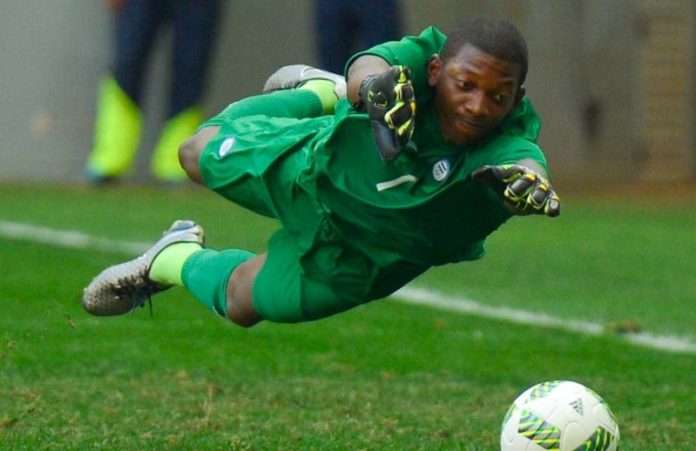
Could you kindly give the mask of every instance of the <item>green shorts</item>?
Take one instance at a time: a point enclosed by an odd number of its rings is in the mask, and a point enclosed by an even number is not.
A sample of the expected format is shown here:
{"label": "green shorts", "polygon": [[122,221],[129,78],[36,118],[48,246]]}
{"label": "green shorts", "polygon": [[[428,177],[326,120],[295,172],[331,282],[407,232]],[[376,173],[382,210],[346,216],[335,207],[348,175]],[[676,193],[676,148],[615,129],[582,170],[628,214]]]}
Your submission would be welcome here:
{"label": "green shorts", "polygon": [[254,308],[265,319],[278,322],[297,322],[317,319],[350,309],[369,301],[387,296],[424,271],[425,267],[405,262],[397,262],[382,268],[346,237],[340,236],[331,224],[330,215],[315,198],[310,184],[299,181],[310,166],[308,146],[313,136],[303,127],[294,127],[292,119],[282,119],[257,116],[222,124],[219,133],[208,143],[198,162],[206,185],[222,196],[257,213],[279,219],[283,228],[274,233],[269,242],[267,259],[254,284],[252,296]]}

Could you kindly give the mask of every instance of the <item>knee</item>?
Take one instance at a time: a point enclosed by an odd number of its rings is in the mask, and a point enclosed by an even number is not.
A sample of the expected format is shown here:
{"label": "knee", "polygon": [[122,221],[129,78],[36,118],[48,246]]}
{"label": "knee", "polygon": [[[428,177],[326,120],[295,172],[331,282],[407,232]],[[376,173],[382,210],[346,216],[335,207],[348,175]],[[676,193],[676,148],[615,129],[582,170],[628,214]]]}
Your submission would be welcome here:
{"label": "knee", "polygon": [[178,155],[180,164],[190,179],[197,182],[201,182],[200,170],[198,166],[198,160],[203,149],[198,143],[195,135],[189,138],[181,144],[178,150]]}
{"label": "knee", "polygon": [[183,142],[178,149],[178,155],[180,164],[190,179],[196,182],[202,183],[202,177],[200,173],[199,162],[200,156],[210,139],[217,134],[219,127],[208,127],[198,131],[197,133]]}
{"label": "knee", "polygon": [[227,292],[227,301],[228,319],[232,322],[243,327],[248,328],[253,326],[262,320],[262,319],[254,309],[252,301],[252,286],[259,269],[253,264],[249,265],[243,263],[236,268],[232,273],[228,281]]}

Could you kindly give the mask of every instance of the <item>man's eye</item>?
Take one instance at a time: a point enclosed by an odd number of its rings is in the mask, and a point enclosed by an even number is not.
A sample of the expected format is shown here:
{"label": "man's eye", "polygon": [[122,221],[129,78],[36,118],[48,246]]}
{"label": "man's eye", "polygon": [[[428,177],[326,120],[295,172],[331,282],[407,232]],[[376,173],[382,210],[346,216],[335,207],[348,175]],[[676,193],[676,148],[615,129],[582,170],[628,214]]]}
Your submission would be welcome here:
{"label": "man's eye", "polygon": [[465,80],[459,80],[458,83],[459,88],[465,90],[469,90],[473,88],[474,87],[473,83],[470,82]]}
{"label": "man's eye", "polygon": [[495,93],[497,94],[493,94],[492,99],[493,97],[494,102],[501,104],[505,103],[507,100],[509,96],[505,94]]}

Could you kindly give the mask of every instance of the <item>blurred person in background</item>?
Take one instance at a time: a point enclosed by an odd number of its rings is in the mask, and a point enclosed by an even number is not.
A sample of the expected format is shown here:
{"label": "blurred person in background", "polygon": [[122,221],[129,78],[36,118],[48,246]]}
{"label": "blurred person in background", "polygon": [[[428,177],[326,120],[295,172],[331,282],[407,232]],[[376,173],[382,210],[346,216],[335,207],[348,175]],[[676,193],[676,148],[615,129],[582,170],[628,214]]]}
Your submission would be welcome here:
{"label": "blurred person in background", "polygon": [[113,11],[115,20],[114,53],[110,73],[102,80],[98,94],[97,115],[95,123],[94,146],[86,163],[86,175],[89,182],[99,184],[116,180],[126,174],[133,165],[140,142],[143,125],[144,83],[156,38],[170,25],[172,30],[171,64],[165,122],[151,156],[151,174],[159,181],[170,183],[184,182],[187,178],[178,161],[177,150],[182,141],[191,135],[203,119],[201,102],[217,30],[221,0],[104,0],[105,4]]}
{"label": "blurred person in background", "polygon": [[320,64],[321,68],[334,73],[343,73],[345,65],[351,56],[359,51],[387,41],[400,39],[402,35],[402,13],[400,0],[315,0],[315,26]]}

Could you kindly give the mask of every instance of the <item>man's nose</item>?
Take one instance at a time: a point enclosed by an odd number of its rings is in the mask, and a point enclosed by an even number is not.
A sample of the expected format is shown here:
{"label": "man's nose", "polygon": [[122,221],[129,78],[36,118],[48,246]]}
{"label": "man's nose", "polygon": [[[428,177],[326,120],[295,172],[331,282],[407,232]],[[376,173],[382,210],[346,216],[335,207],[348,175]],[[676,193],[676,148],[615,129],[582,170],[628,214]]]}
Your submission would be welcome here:
{"label": "man's nose", "polygon": [[465,104],[466,111],[471,115],[480,116],[484,116],[488,114],[488,107],[486,98],[485,93],[478,91],[471,93]]}

